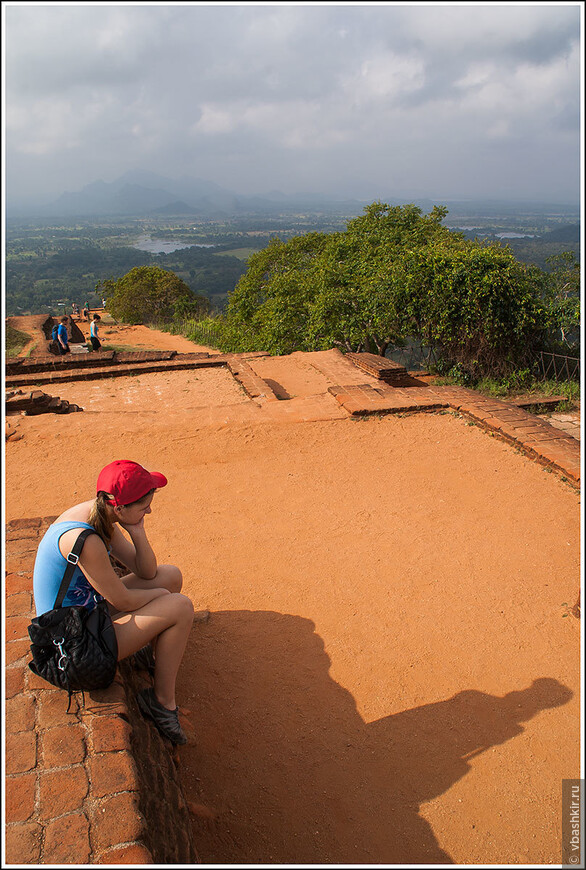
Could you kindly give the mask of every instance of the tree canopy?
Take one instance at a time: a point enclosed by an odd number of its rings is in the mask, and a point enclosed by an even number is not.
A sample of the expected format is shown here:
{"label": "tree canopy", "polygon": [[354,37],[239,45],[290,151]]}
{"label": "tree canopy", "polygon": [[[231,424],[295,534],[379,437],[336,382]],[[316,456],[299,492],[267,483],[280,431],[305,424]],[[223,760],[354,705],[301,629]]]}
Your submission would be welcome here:
{"label": "tree canopy", "polygon": [[555,347],[556,341],[564,345],[575,345],[579,342],[580,322],[580,266],[573,252],[566,251],[550,257],[546,261],[551,271],[547,274],[545,289],[545,295],[550,312],[551,324]]}
{"label": "tree canopy", "polygon": [[152,323],[170,320],[174,314],[197,316],[207,312],[209,304],[206,298],[194,294],[187,284],[172,272],[153,266],[140,266],[132,269],[121,278],[104,280],[97,285],[96,289],[106,295],[108,312],[115,318],[130,324]]}
{"label": "tree canopy", "polygon": [[283,242],[277,239],[248,260],[248,269],[229,296],[224,333],[233,350],[266,350],[280,355],[295,350],[319,350],[337,346],[347,350],[384,353],[389,346],[417,339],[435,347],[442,356],[467,367],[476,374],[495,373],[519,364],[539,339],[547,321],[542,294],[542,272],[518,262],[507,246],[470,241],[441,225],[448,209],[436,206],[427,216],[415,205],[393,207],[377,201],[366,208],[364,214],[348,222],[346,231],[329,234],[312,233]]}

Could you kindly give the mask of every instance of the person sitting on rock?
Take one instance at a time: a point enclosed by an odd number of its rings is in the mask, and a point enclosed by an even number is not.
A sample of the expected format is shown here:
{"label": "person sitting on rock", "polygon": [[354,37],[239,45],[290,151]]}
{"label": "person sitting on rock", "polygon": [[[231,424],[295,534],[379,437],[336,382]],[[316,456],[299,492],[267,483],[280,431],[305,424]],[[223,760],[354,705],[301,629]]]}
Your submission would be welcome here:
{"label": "person sitting on rock", "polygon": [[[179,722],[175,693],[176,678],[194,618],[192,601],[182,593],[182,573],[178,567],[168,564],[159,564],[146,535],[145,516],[151,513],[151,504],[156,491],[168,484],[162,473],[148,471],[138,463],[128,460],[117,460],[104,467],[98,476],[96,497],[65,510],[48,529],[39,545],[33,573],[34,600],[38,616],[54,608],[67,560],[81,531],[85,528],[96,530],[84,542],[62,606],[79,604],[92,609],[100,597],[108,602],[118,646],[118,661],[133,655],[135,665],[153,674],[153,686],[139,691],[137,700],[142,713],[151,719],[160,732],[176,745],[188,742]],[[110,554],[131,572],[119,578],[110,560]]]}

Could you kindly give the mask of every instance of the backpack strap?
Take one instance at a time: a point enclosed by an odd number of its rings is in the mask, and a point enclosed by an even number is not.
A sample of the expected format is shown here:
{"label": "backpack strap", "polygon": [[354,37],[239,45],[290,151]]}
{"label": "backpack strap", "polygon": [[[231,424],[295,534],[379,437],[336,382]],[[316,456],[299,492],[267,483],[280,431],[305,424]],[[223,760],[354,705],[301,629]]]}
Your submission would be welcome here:
{"label": "backpack strap", "polygon": [[69,586],[73,574],[86,539],[89,535],[98,533],[93,529],[83,529],[77,539],[71,551],[66,558],[67,563],[63,577],[59,589],[57,597],[55,601],[54,608],[61,607]]}

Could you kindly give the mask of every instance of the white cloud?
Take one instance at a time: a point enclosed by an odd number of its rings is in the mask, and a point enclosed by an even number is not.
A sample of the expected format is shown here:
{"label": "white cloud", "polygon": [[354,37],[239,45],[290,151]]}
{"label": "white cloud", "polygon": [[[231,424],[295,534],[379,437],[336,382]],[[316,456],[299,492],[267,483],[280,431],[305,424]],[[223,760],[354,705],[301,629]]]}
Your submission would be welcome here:
{"label": "white cloud", "polygon": [[[490,194],[499,164],[518,167],[519,192],[531,187],[530,167],[541,167],[533,182],[572,189],[578,179],[577,141],[580,69],[578,6],[561,4],[339,5],[101,4],[5,5],[6,143],[11,191],[34,185],[47,195],[72,188],[71,179],[115,178],[130,168],[147,168],[166,174],[195,174],[248,193],[276,187],[292,191],[308,183],[338,191],[361,184],[370,190],[391,181],[419,188],[436,180],[448,189],[465,188],[469,153],[476,155],[475,171]],[[551,161],[550,179],[542,167]]]}
{"label": "white cloud", "polygon": [[425,79],[425,66],[423,58],[412,55],[401,55],[388,52],[365,59],[362,63],[358,74],[346,80],[346,88],[352,99],[360,101],[362,99],[399,98],[418,90],[423,86]]}
{"label": "white cloud", "polygon": [[238,125],[239,121],[234,111],[234,107],[231,109],[211,104],[204,103],[201,107],[201,116],[191,129],[194,134],[223,134],[232,132]]}

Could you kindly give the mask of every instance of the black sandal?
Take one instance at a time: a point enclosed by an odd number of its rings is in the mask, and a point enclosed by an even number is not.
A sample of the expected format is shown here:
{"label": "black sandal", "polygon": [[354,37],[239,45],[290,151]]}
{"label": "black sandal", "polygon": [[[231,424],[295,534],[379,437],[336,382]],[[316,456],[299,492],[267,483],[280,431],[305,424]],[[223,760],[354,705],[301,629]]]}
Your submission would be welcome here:
{"label": "black sandal", "polygon": [[159,703],[152,688],[147,688],[137,693],[137,701],[142,713],[150,718],[161,733],[175,744],[179,745],[183,745],[187,743],[187,738],[180,725],[178,715],[178,707],[174,710],[170,710]]}

